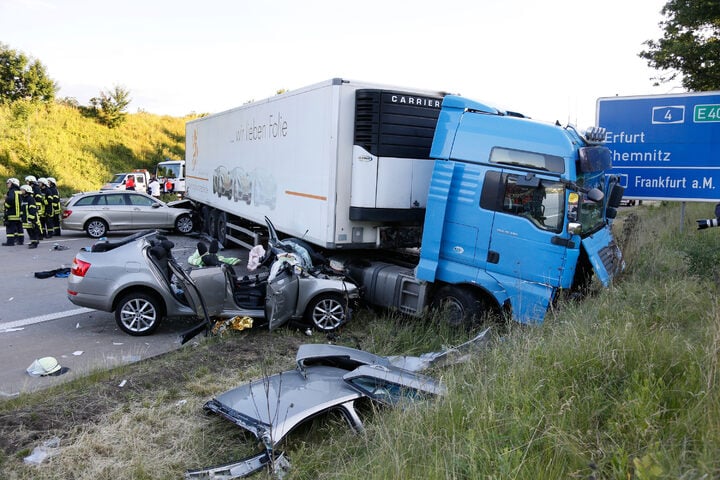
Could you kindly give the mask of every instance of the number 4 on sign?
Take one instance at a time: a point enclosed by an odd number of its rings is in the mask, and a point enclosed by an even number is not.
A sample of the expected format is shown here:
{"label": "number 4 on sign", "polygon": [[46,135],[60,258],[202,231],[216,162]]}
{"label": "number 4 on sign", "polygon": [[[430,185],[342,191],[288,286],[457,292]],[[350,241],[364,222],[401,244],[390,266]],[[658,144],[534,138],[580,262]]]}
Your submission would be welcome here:
{"label": "number 4 on sign", "polygon": [[652,112],[652,124],[679,124],[684,122],[685,106],[660,106],[658,107],[653,107]]}

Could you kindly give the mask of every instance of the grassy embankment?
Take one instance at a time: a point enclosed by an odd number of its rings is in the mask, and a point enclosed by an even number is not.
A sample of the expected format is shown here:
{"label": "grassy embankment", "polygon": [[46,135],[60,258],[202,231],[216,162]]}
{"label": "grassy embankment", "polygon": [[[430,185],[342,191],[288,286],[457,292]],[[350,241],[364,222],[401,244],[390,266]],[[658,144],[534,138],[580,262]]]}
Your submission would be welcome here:
{"label": "grassy embankment", "polygon": [[[695,479],[720,477],[720,404],[718,358],[720,319],[717,296],[720,279],[720,228],[696,232],[693,219],[710,216],[712,204],[689,204],[681,232],[679,204],[626,208],[614,226],[629,265],[618,283],[579,302],[561,303],[542,326],[524,329],[516,326],[467,363],[437,371],[450,388],[446,398],[370,415],[365,435],[353,435],[340,420],[319,422],[290,436],[285,448],[295,466],[289,478],[392,479],[566,479]],[[175,479],[185,470],[235,460],[255,451],[255,442],[226,421],[202,414],[201,405],[209,398],[248,379],[291,367],[296,344],[324,339],[282,329],[272,334],[252,331],[211,340],[147,362],[97,374],[77,382],[0,404],[0,424],[18,421],[9,438],[28,437],[7,448],[0,469],[3,479]],[[436,325],[361,312],[339,338],[341,342],[382,354],[419,353],[467,338]],[[41,440],[54,435],[61,436],[61,453],[40,467],[22,466],[22,458]],[[58,422],[43,431],[41,412],[62,411],[51,419]],[[116,388],[122,378],[129,378],[132,390]]]}
{"label": "grassy embankment", "polygon": [[[291,478],[461,478],[534,479],[589,478],[640,479],[671,478],[695,479],[720,477],[720,406],[718,360],[720,317],[717,300],[720,258],[720,229],[695,231],[694,219],[709,216],[711,204],[689,204],[682,233],[678,204],[627,209],[615,225],[628,262],[626,273],[614,286],[580,302],[562,303],[540,328],[515,328],[467,363],[436,372],[449,386],[447,398],[371,415],[364,435],[352,435],[341,421],[320,422],[291,436],[285,447],[295,465]],[[243,381],[290,367],[296,344],[324,339],[284,330],[272,334],[250,331],[213,339],[154,360],[95,375],[81,381],[0,404],[0,425],[20,417],[11,437],[29,437],[6,449],[0,468],[4,478],[37,479],[167,479],[181,477],[183,470],[235,460],[255,450],[255,442],[226,421],[201,413],[203,401]],[[463,338],[436,326],[362,312],[340,337],[341,342],[383,354],[420,353]],[[54,435],[61,436],[61,453],[40,467],[22,466],[22,457],[41,441]],[[119,379],[129,378],[133,389],[117,389]]]}
{"label": "grassy embankment", "polygon": [[119,128],[109,129],[87,114],[87,110],[59,103],[43,104],[16,102],[10,105],[0,105],[0,179],[16,177],[23,183],[26,175],[56,178],[62,197],[72,193],[97,189],[111,178],[113,174],[135,168],[146,168],[152,171],[157,163],[168,158],[179,159],[184,158],[185,121],[192,117],[181,118],[154,115],[142,112],[127,115],[127,119]]}

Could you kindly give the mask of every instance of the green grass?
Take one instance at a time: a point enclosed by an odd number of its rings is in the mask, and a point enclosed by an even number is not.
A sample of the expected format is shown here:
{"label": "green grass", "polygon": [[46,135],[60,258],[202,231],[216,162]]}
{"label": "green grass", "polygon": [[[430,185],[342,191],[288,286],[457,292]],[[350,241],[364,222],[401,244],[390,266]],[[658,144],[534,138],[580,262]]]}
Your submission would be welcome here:
{"label": "green grass", "polygon": [[640,215],[628,249],[628,273],[609,289],[578,303],[564,304],[539,328],[515,328],[472,362],[440,372],[449,387],[449,395],[442,400],[375,416],[365,435],[356,440],[348,434],[290,452],[298,470],[292,478],[558,479],[576,478],[652,479],[659,478],[720,478],[720,398],[717,372],[720,324],[714,259],[720,251],[720,230],[694,231],[694,219],[707,217],[713,206],[692,204],[688,209],[688,221],[681,233],[678,204],[632,209]]}
{"label": "green grass", "polygon": [[[610,479],[627,480],[720,478],[720,395],[719,391],[720,311],[717,255],[720,250],[720,228],[695,231],[694,219],[711,216],[712,204],[689,204],[681,232],[679,203],[624,208],[614,227],[626,254],[627,272],[608,289],[601,289],[583,300],[560,303],[541,327],[511,326],[467,362],[433,371],[449,386],[446,397],[398,408],[367,412],[366,433],[355,436],[339,418],[322,419],[290,435],[283,446],[293,464],[291,479]],[[285,329],[272,333],[236,333],[123,369],[121,373],[98,373],[92,382],[80,382],[0,404],[0,423],[20,415],[48,411],[61,405],[81,405],[83,398],[99,412],[44,432],[32,432],[30,419],[21,427],[36,436],[7,451],[0,465],[1,478],[160,479],[181,477],[184,470],[231,461],[256,451],[256,442],[227,421],[201,413],[202,403],[212,396],[247,380],[291,366],[296,344],[325,339]],[[356,315],[351,326],[340,334],[340,343],[382,354],[416,354],[463,341],[468,334],[451,331],[431,319],[423,323],[392,315],[379,316],[363,311]],[[60,434],[64,446],[59,456],[39,467],[22,466],[22,456],[43,438]],[[134,390],[120,398],[111,388],[119,378],[129,378]]]}
{"label": "green grass", "polygon": [[119,127],[111,129],[101,124],[95,119],[83,115],[82,110],[62,103],[38,104],[19,101],[9,105],[0,105],[0,178],[16,177],[22,181],[26,175],[56,178],[62,195],[66,196],[74,192],[98,189],[116,173],[136,168],[146,168],[152,171],[157,163],[168,158],[184,159],[185,122],[192,117],[179,118],[154,115],[141,112],[126,115],[127,120]]}

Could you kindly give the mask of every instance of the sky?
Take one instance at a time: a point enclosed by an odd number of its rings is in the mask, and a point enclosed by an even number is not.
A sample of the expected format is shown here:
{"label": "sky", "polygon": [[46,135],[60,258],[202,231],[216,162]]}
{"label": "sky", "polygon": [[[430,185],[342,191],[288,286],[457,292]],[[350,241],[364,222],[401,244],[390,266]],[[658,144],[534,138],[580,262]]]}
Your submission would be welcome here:
{"label": "sky", "polygon": [[575,124],[582,129],[595,123],[596,102],[599,97],[683,93],[679,83],[653,86],[654,71],[638,55],[646,40],[662,38],[660,11],[667,0],[443,0],[439,1],[417,0],[125,0],[121,2],[102,0],[0,0],[0,42],[41,62],[59,86],[58,98],[73,97],[86,106],[91,98],[119,86],[131,92],[128,112],[144,111],[162,115],[181,116],[191,113],[214,113],[275,95],[278,89],[292,90],[337,77],[374,83],[455,93],[504,109],[516,111],[539,120]]}

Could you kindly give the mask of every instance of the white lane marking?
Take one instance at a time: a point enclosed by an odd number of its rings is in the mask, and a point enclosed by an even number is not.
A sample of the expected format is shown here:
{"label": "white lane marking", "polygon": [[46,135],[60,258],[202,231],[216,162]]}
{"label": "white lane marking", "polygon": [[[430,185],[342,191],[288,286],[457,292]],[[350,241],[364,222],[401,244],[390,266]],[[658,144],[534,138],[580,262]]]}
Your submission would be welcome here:
{"label": "white lane marking", "polygon": [[0,333],[5,333],[6,330],[10,330],[21,327],[41,323],[48,321],[94,311],[93,309],[85,308],[81,308],[77,309],[62,312],[58,312],[5,323],[0,323]]}

